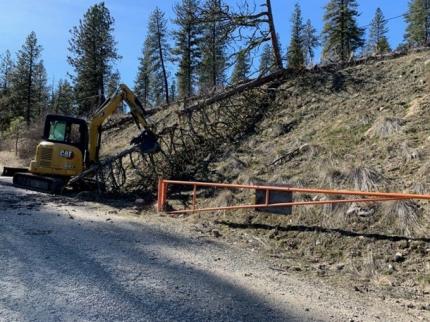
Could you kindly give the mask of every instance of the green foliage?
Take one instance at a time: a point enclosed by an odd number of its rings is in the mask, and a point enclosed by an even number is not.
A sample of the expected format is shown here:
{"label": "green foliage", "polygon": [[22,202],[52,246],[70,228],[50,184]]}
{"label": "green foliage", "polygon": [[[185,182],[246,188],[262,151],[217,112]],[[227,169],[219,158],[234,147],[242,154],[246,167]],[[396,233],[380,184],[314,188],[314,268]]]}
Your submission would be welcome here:
{"label": "green foliage", "polygon": [[357,0],[330,0],[325,8],[324,21],[324,26],[322,34],[323,38],[323,60],[327,61],[344,62],[353,57],[355,51],[364,45],[363,35],[365,29],[358,27],[356,19],[359,16]]}
{"label": "green foliage", "polygon": [[134,89],[135,93],[145,107],[151,106],[152,99],[152,95],[153,91],[151,89],[151,71],[150,66],[151,64],[147,41],[145,41],[142,51],[141,57],[139,59],[139,63],[137,76],[135,81],[135,85]]}
{"label": "green foliage", "polygon": [[391,51],[391,49],[386,34],[388,33],[387,22],[381,9],[377,8],[375,15],[371,23],[368,44],[367,43],[368,51],[372,54],[381,54],[386,53]]}
{"label": "green foliage", "polygon": [[[0,55],[0,88],[2,91],[8,90],[10,87],[10,80],[12,72],[15,66],[14,62],[12,59],[11,54],[9,50],[5,50],[7,51],[2,55]],[[3,92],[0,95],[4,94]]]}
{"label": "green foliage", "polygon": [[169,58],[169,54],[171,50],[167,38],[167,21],[164,14],[160,9],[156,8],[150,17],[147,32],[147,37],[145,41],[146,49],[143,53],[148,56],[145,58],[148,63],[151,88],[153,100],[155,105],[160,105],[163,101],[169,104],[169,94],[168,77],[166,63]]}
{"label": "green foliage", "polygon": [[406,31],[405,38],[409,45],[414,46],[423,46],[428,44],[430,40],[430,1],[426,0],[411,0],[409,3],[409,7],[408,12],[405,18],[407,23],[407,27]]}
{"label": "green foliage", "polygon": [[108,82],[107,87],[107,97],[109,97],[113,95],[119,87],[121,80],[120,72],[117,70],[114,71],[116,72],[113,72]]}
{"label": "green foliage", "polygon": [[173,79],[171,85],[170,90],[169,94],[170,92],[170,97],[171,97],[170,99],[173,103],[176,100],[177,96],[177,92],[176,83],[175,79]]}
{"label": "green foliage", "polygon": [[236,64],[235,64],[231,79],[231,83],[235,84],[247,81],[250,68],[249,54],[245,50],[241,50],[238,54]]}
{"label": "green foliage", "polygon": [[272,46],[268,44],[264,46],[262,54],[260,58],[259,67],[260,75],[262,76],[266,76],[276,71],[277,70],[275,62],[274,55],[272,48]]}
{"label": "green foliage", "polygon": [[18,51],[16,65],[12,72],[10,82],[11,86],[10,93],[10,103],[12,107],[12,113],[11,117],[23,116],[28,126],[34,117],[41,114],[47,103],[48,93],[46,82],[46,71],[40,58],[41,56],[42,48],[38,43],[35,32],[31,32],[27,38],[22,48]]}
{"label": "green foliage", "polygon": [[72,28],[69,43],[69,51],[68,62],[74,69],[74,73],[73,78],[76,96],[78,103],[78,114],[83,115],[89,114],[97,105],[101,103],[107,89],[107,85],[112,75],[112,66],[114,62],[121,58],[116,49],[117,43],[114,39],[113,35],[114,29],[114,19],[103,2],[90,7],[78,25]]}
{"label": "green foliage", "polygon": [[0,130],[1,130],[8,126],[10,119],[11,112],[10,95],[11,78],[13,70],[15,67],[14,61],[12,59],[11,54],[8,49],[3,55],[0,55]]}
{"label": "green foliage", "polygon": [[287,54],[288,66],[290,68],[295,68],[299,69],[304,67],[305,59],[304,49],[303,42],[302,31],[304,27],[303,24],[301,11],[300,7],[298,3],[296,3],[292,18],[291,20],[292,24],[292,28],[290,44],[288,48]]}
{"label": "green foliage", "polygon": [[72,116],[76,115],[77,111],[77,107],[75,103],[74,96],[74,91],[72,85],[66,80],[60,80],[57,87],[52,96],[52,106],[51,108],[54,113]]}
{"label": "green foliage", "polygon": [[172,51],[179,63],[177,74],[178,82],[178,91],[180,97],[188,97],[194,94],[195,84],[197,73],[201,60],[201,49],[200,47],[202,35],[202,27],[199,21],[200,12],[198,0],[182,0],[179,4],[175,5],[174,9],[176,16],[174,21],[177,26],[177,30],[174,32],[175,42],[175,46]]}
{"label": "green foliage", "polygon": [[201,44],[202,56],[202,60],[199,71],[199,80],[200,90],[205,91],[225,83],[226,56],[225,51],[230,38],[230,29],[227,23],[223,21],[224,15],[228,13],[228,9],[222,0],[206,0],[203,9],[202,18],[204,22],[203,25],[203,36]]}
{"label": "green foliage", "polygon": [[166,64],[170,57],[169,56],[171,49],[167,40],[167,21],[164,13],[157,7],[150,17],[148,25],[147,37],[145,39],[141,56],[139,59],[139,65],[137,75],[135,82],[135,92],[144,106],[158,105],[164,102],[168,103],[170,99],[168,81],[168,74]]}
{"label": "green foliage", "polygon": [[19,141],[22,136],[25,129],[25,125],[26,123],[24,117],[20,116],[13,118],[10,123],[7,133],[8,136],[12,138],[15,142],[15,155],[19,154],[18,153],[18,145]]}
{"label": "green foliage", "polygon": [[310,19],[309,18],[304,26],[303,25],[302,40],[303,48],[305,56],[305,61],[306,65],[310,65],[313,64],[314,59],[315,55],[314,53],[314,49],[320,45],[319,39],[316,33],[316,29],[314,28]]}

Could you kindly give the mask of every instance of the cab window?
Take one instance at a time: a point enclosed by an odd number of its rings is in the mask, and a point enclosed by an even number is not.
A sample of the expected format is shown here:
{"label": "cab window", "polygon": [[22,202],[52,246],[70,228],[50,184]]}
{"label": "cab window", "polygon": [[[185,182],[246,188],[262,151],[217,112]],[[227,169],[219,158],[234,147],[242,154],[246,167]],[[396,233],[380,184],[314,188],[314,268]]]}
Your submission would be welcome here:
{"label": "cab window", "polygon": [[50,127],[49,140],[57,141],[61,141],[63,142],[65,141],[66,133],[66,129],[67,125],[66,122],[56,121],[51,121],[50,123]]}
{"label": "cab window", "polygon": [[80,144],[81,142],[81,138],[80,125],[78,124],[70,124],[70,134],[69,138],[68,143],[73,144]]}

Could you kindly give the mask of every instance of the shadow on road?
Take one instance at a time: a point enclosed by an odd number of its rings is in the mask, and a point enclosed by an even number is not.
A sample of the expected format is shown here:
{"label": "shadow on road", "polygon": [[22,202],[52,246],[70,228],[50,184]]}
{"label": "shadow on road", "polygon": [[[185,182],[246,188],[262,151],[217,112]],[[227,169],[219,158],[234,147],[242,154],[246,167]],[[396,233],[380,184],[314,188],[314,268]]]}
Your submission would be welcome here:
{"label": "shadow on road", "polygon": [[[0,217],[0,271],[6,272],[0,276],[0,293],[11,295],[0,300],[0,320],[5,309],[25,320],[67,320],[71,317],[78,320],[84,319],[92,321],[118,320],[137,321],[147,320],[154,321],[287,321],[292,319],[289,314],[274,307],[259,296],[228,279],[205,270],[190,262],[191,255],[209,257],[222,250],[222,246],[210,245],[203,241],[185,238],[147,225],[119,225],[102,222],[94,223],[67,219],[54,212],[43,211],[29,216],[19,216],[15,213],[3,213]],[[184,257],[170,255],[184,252]],[[43,232],[33,234],[28,231]]]}

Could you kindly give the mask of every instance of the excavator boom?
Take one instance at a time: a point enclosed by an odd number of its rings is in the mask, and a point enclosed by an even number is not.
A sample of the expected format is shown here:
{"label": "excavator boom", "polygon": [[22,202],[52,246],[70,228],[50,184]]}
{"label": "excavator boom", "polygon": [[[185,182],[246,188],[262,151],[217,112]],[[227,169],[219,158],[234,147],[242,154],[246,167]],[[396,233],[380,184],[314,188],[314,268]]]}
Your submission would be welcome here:
{"label": "excavator boom", "polygon": [[[151,130],[149,125],[146,120],[145,115],[146,113],[140,101],[134,94],[125,84],[121,84],[116,92],[99,107],[91,120],[89,126],[89,160],[93,163],[98,161],[98,154],[100,146],[101,134],[101,127],[105,120],[111,116],[121,106],[121,102],[125,101],[129,107],[136,124],[140,128],[144,128],[147,138],[152,141],[152,145],[156,144],[156,136]],[[153,145],[153,149],[157,149],[157,147]],[[147,145],[149,142],[145,142]]]}

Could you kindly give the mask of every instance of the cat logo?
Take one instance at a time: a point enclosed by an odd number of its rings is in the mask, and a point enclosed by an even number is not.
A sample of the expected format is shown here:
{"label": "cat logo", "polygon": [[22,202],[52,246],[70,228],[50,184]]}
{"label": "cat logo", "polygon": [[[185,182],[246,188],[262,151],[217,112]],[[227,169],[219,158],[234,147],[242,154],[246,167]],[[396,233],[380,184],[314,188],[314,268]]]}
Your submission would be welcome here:
{"label": "cat logo", "polygon": [[64,158],[71,159],[73,156],[73,152],[71,151],[65,150],[61,150],[59,155]]}

